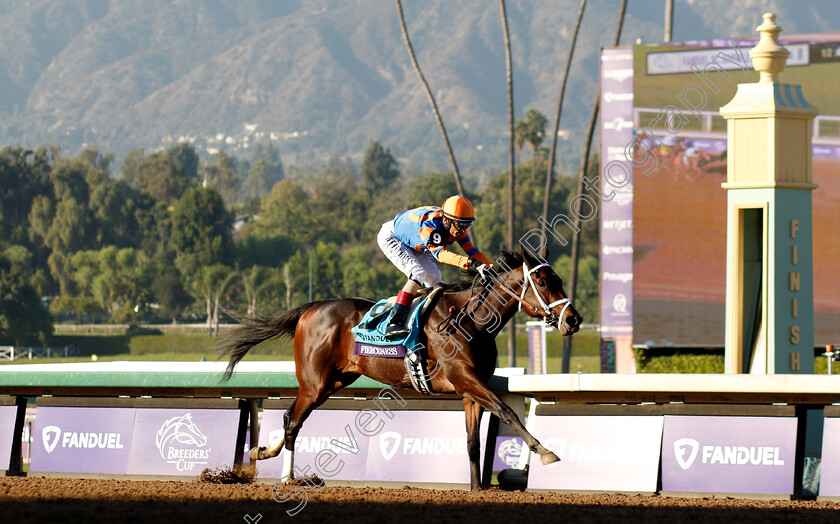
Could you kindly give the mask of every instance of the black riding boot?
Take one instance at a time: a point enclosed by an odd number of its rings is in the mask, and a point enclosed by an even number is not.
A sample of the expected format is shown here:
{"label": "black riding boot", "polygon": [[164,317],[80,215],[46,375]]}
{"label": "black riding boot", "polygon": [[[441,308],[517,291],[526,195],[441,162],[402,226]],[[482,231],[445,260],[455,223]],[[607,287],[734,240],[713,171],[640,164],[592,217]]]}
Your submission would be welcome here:
{"label": "black riding boot", "polygon": [[409,307],[398,303],[393,305],[393,315],[386,329],[385,336],[389,338],[408,335],[409,331],[404,325]]}

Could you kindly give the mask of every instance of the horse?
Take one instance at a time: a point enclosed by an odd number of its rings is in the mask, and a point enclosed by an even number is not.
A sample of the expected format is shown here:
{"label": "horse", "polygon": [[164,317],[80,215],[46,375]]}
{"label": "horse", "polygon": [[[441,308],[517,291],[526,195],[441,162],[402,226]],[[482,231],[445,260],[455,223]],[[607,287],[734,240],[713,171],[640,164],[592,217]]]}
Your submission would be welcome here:
{"label": "horse", "polygon": [[[481,489],[479,423],[484,408],[517,431],[531,451],[539,455],[543,464],[555,463],[560,458],[543,446],[524,426],[514,411],[500,400],[487,384],[494,373],[498,354],[494,338],[520,307],[529,316],[542,319],[568,337],[579,330],[582,319],[565,294],[562,280],[545,260],[549,254],[545,248],[539,256],[524,250],[517,252],[503,251],[493,267],[479,272],[474,269],[466,270],[467,280],[443,286],[430,310],[421,335],[427,354],[428,373],[434,393],[456,393],[462,398],[466,416],[467,442],[472,492]],[[350,332],[374,303],[364,298],[340,298],[307,303],[276,317],[238,318],[239,325],[227,333],[219,343],[220,358],[229,357],[225,378],[231,377],[237,364],[254,345],[279,336],[293,337],[298,393],[284,416],[284,439],[251,449],[249,455],[253,461],[277,457],[284,445],[288,453],[281,481],[294,479],[294,448],[296,437],[309,414],[330,396],[362,375],[396,388],[411,388],[412,384],[401,359],[367,357],[354,354],[355,336]]]}

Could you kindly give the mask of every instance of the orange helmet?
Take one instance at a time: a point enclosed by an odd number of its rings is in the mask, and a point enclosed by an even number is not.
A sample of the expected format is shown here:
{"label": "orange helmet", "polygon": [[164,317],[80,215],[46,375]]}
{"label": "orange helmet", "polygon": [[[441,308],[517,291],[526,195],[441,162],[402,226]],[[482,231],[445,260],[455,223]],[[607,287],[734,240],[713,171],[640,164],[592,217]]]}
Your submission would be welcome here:
{"label": "orange helmet", "polygon": [[461,222],[471,222],[475,221],[474,211],[473,206],[469,200],[462,196],[458,195],[449,198],[443,203],[442,208],[444,216],[449,219]]}

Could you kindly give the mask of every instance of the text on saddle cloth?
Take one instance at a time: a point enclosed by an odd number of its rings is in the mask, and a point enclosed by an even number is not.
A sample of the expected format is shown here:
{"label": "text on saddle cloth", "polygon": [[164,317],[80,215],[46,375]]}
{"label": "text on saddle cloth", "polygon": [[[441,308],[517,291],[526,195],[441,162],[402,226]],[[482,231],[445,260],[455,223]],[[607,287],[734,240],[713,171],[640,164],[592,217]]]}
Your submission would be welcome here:
{"label": "text on saddle cloth", "polygon": [[364,356],[394,358],[402,358],[406,355],[406,351],[418,346],[421,329],[420,323],[422,315],[435,292],[434,291],[426,295],[416,298],[411,305],[407,317],[406,325],[410,331],[405,337],[389,338],[384,335],[389,321],[393,313],[393,304],[386,299],[380,300],[367,312],[360,323],[351,329],[356,341],[354,354]]}

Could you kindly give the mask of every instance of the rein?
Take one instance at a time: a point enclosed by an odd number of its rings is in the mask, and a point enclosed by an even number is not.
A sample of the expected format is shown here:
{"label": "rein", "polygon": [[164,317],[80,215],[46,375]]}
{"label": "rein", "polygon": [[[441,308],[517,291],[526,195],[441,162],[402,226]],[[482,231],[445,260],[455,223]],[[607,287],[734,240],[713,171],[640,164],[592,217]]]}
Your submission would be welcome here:
{"label": "rein", "polygon": [[[505,283],[500,279],[496,279],[503,291],[519,302],[519,311],[522,311],[522,306],[524,305],[531,309],[533,313],[541,315],[546,325],[550,326],[559,321],[567,309],[571,306],[571,302],[569,298],[560,299],[551,303],[546,303],[533,280],[533,273],[544,267],[551,267],[546,263],[540,264],[531,269],[523,261],[523,277],[522,290],[519,295]],[[450,307],[449,314],[438,326],[436,330],[438,332],[449,327],[456,317],[458,312],[466,309],[470,302],[471,302],[481,294],[472,296],[465,302],[461,308]],[[529,287],[532,288],[542,310],[534,306],[530,306],[524,299]],[[551,309],[561,304],[565,304],[559,316],[552,313]]]}

